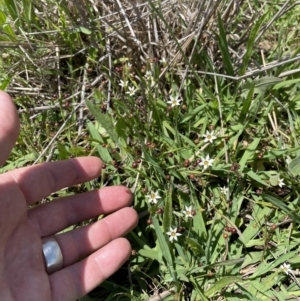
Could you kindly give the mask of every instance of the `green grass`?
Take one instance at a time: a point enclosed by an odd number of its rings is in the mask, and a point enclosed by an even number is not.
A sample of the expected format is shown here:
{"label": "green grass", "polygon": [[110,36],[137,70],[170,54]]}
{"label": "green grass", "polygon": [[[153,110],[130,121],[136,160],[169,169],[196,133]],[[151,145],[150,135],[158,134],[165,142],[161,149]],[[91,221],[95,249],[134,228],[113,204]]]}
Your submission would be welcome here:
{"label": "green grass", "polygon": [[[286,2],[273,0],[264,6],[258,1],[241,4],[240,11],[233,7],[225,13],[230,1],[219,1],[217,7],[209,6],[206,0],[200,11],[213,9],[204,16],[200,14],[197,21],[193,21],[187,7],[194,13],[198,2],[178,1],[178,7],[172,7],[166,2],[146,2],[145,11],[140,7],[134,9],[125,1],[126,18],[107,2],[105,7],[100,3],[93,6],[89,0],[81,8],[64,1],[59,5],[47,0],[45,6],[37,1],[27,0],[26,9],[16,1],[0,1],[4,17],[0,24],[1,69],[0,86],[12,94],[20,112],[22,124],[21,135],[9,161],[0,171],[44,161],[60,160],[76,156],[93,155],[100,156],[106,166],[99,182],[88,183],[58,193],[62,195],[75,193],[106,185],[124,184],[134,191],[134,206],[140,215],[139,225],[128,237],[134,249],[129,264],[122,269],[116,278],[109,279],[92,295],[81,300],[155,300],[155,293],[162,293],[164,300],[286,300],[300,296],[298,276],[300,231],[299,196],[300,81],[298,77],[298,60],[282,63],[299,55],[298,5],[268,24]],[[171,226],[179,231],[178,241],[170,242],[167,233]],[[147,197],[152,190],[161,196],[157,204],[151,204]],[[214,162],[205,171],[199,162],[208,155]],[[180,96],[180,105],[172,108],[167,102],[171,97]],[[288,262],[295,274],[286,275],[280,266]],[[203,141],[208,130],[216,136],[212,143]],[[193,217],[186,218],[182,211],[191,206],[193,211]],[[129,82],[123,88],[119,85],[121,80]],[[133,87],[137,90],[132,96],[128,87]],[[224,187],[229,189],[224,195],[220,189]],[[280,188],[280,178],[286,184]]]}

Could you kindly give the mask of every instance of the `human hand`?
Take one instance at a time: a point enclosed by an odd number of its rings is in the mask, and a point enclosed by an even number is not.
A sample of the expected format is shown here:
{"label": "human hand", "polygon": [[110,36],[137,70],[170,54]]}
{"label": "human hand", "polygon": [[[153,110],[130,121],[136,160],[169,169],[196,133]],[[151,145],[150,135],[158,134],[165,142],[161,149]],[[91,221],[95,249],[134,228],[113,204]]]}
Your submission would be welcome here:
{"label": "human hand", "polygon": [[[85,295],[117,270],[130,256],[131,250],[129,242],[122,237],[136,226],[138,219],[136,212],[129,206],[132,200],[131,192],[124,186],[109,187],[55,200],[28,210],[27,206],[41,200],[59,189],[91,180],[99,176],[101,169],[101,161],[94,157],[86,157],[57,162],[45,163],[34,166],[14,170],[0,175],[0,301],[74,301]],[[15,107],[7,93],[0,92],[0,166],[4,163],[16,141],[19,130],[19,120]],[[112,213],[96,223],[55,236],[63,254],[63,268],[50,275],[46,273],[42,249],[42,238],[51,236],[71,225],[99,215]]]}

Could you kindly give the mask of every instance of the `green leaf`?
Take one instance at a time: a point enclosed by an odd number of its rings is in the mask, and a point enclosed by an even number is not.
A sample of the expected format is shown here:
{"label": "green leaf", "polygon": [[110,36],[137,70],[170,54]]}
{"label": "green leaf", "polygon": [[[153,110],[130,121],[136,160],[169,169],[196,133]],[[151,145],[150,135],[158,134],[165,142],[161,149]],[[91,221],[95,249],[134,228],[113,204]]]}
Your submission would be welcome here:
{"label": "green leaf", "polygon": [[126,148],[126,142],[128,135],[128,128],[126,123],[124,119],[124,118],[119,117],[116,123],[115,128],[117,134],[119,139],[119,146],[122,146],[123,149]]}
{"label": "green leaf", "polygon": [[206,106],[206,103],[205,105],[197,106],[192,112],[185,114],[183,118],[180,122],[180,123],[184,123],[188,121],[198,114],[199,113],[203,111]]}
{"label": "green leaf", "polygon": [[272,89],[273,90],[278,90],[278,89],[287,87],[295,84],[300,82],[300,80],[298,77],[297,79],[287,80],[279,83],[275,85]]}
{"label": "green leaf", "polygon": [[159,263],[161,260],[161,259],[159,255],[159,252],[155,250],[151,249],[140,249],[139,252],[140,255],[153,260],[157,260]]}
{"label": "green leaf", "polygon": [[113,123],[108,114],[104,114],[100,112],[99,108],[97,108],[91,101],[87,100],[86,99],[86,103],[89,110],[94,116],[96,119],[106,131],[115,144],[118,145],[118,137],[114,129],[115,129],[115,127]]}
{"label": "green leaf", "polygon": [[210,265],[207,266],[211,267],[210,266],[214,267],[221,266],[230,266],[239,264],[244,262],[245,258],[238,258],[234,259],[231,259],[227,260],[214,263]]}
{"label": "green leaf", "polygon": [[251,105],[252,101],[252,99],[254,92],[254,85],[252,84],[246,99],[243,104],[243,106],[240,115],[239,119],[239,123],[242,124],[245,122],[248,112],[249,114],[249,109]]}
{"label": "green leaf", "polygon": [[253,180],[265,186],[270,186],[262,180],[253,170],[251,170],[246,173],[252,180]]}
{"label": "green leaf", "polygon": [[163,227],[165,232],[168,232],[169,230],[172,225],[172,217],[173,213],[172,202],[172,187],[170,184],[168,191],[168,193],[164,208],[163,223]]}
{"label": "green leaf", "polygon": [[17,6],[17,2],[14,0],[4,0],[5,5],[9,12],[12,19],[15,20],[19,17],[19,11]]}
{"label": "green leaf", "polygon": [[152,216],[152,220],[153,226],[154,226],[158,241],[160,247],[163,252],[163,255],[167,263],[172,266],[173,264],[173,262],[171,254],[168,243],[167,244],[166,238],[161,229],[159,225],[159,223],[156,217],[157,216]]}
{"label": "green leaf", "polygon": [[294,250],[296,251],[290,251],[285,254],[284,254],[271,263],[265,261],[261,262],[259,266],[257,266],[255,272],[250,276],[249,277],[250,279],[254,279],[269,272],[270,271],[275,268],[280,268],[279,266],[283,263],[287,261],[292,258],[298,254],[298,250]]}
{"label": "green leaf", "polygon": [[246,288],[245,286],[239,285],[237,282],[236,284],[243,293],[246,297],[247,296],[250,301],[261,301],[261,300],[252,295]]}
{"label": "green leaf", "polygon": [[153,160],[151,155],[146,151],[145,150],[144,155],[145,161],[149,162],[150,164],[151,162],[152,168],[156,169],[156,170],[161,176],[165,178],[165,174],[161,167],[160,166],[157,162],[158,161]]}
{"label": "green leaf", "polygon": [[80,32],[81,32],[87,35],[90,35],[92,32],[88,29],[84,27],[81,27],[79,28]]}
{"label": "green leaf", "polygon": [[228,44],[227,42],[225,29],[221,18],[220,14],[218,14],[218,18],[219,34],[218,39],[220,50],[221,52],[224,65],[225,68],[228,74],[232,76],[234,75],[234,72],[230,56]]}
{"label": "green leaf", "polygon": [[230,128],[233,132],[237,132],[240,131],[244,129],[244,125],[240,123],[230,126]]}
{"label": "green leaf", "polygon": [[199,281],[198,281],[192,276],[190,276],[191,282],[193,285],[195,289],[197,294],[199,295],[201,299],[197,299],[203,301],[208,301],[208,300],[204,294],[203,289],[199,283]]}
{"label": "green leaf", "polygon": [[186,237],[187,246],[194,252],[194,254],[200,255],[204,256],[205,255],[205,251],[202,247],[196,240],[189,237]]}
{"label": "green leaf", "polygon": [[164,122],[163,120],[163,126],[169,130],[175,137],[176,133],[173,127],[165,120]]}
{"label": "green leaf", "polygon": [[8,171],[17,168],[22,167],[26,164],[30,162],[34,162],[38,157],[38,154],[34,152],[30,154],[28,154],[6,165],[0,169],[0,172]]}
{"label": "green leaf", "polygon": [[[96,146],[97,149],[100,157],[104,162],[110,162],[112,159],[108,150],[107,149],[107,148],[102,147],[102,144],[98,143]],[[92,138],[99,142],[103,143],[102,137],[101,136],[99,132],[96,128],[92,122],[87,122],[87,127],[89,131]]]}
{"label": "green leaf", "polygon": [[200,237],[204,239],[208,238],[207,237],[207,232],[205,223],[202,212],[198,209],[200,209],[200,205],[199,207],[194,209],[198,211],[197,213],[193,218],[193,224],[194,230],[197,234]]}
{"label": "green leaf", "polygon": [[70,159],[69,158],[70,154],[69,153],[66,149],[66,148],[65,144],[63,144],[59,142],[57,142],[57,146],[59,153],[61,161],[62,160]]}
{"label": "green leaf", "polygon": [[224,288],[229,285],[234,283],[235,284],[239,282],[243,282],[242,278],[241,277],[231,276],[226,276],[222,278],[211,287],[205,294],[208,297],[213,297],[216,293],[221,291]]}
{"label": "green leaf", "polygon": [[270,176],[269,181],[272,186],[277,186],[279,182],[279,176],[277,173],[276,175]]}
{"label": "green leaf", "polygon": [[255,87],[254,93],[259,93],[264,94],[268,89],[272,87],[279,82],[283,81],[279,78],[272,76],[265,76],[263,77],[254,79],[253,81],[248,80],[242,87],[242,94],[243,94],[249,90],[251,87],[253,83]]}
{"label": "green leaf", "polygon": [[300,175],[300,156],[298,156],[289,163],[288,166],[289,171],[295,176],[296,176]]}
{"label": "green leaf", "polygon": [[30,24],[33,20],[32,16],[33,12],[32,7],[32,1],[30,0],[22,0],[23,4],[22,6],[23,8],[23,14],[26,21],[26,22]]}
{"label": "green leaf", "polygon": [[267,15],[268,14],[265,14],[257,20],[255,24],[252,28],[249,35],[248,42],[246,48],[246,53],[243,58],[242,68],[241,69],[239,73],[240,75],[244,75],[244,74],[247,69],[249,65],[249,61],[253,53],[253,49],[255,42],[256,36],[257,38],[257,33],[259,30]]}
{"label": "green leaf", "polygon": [[0,34],[0,40],[6,41],[10,41],[14,40],[15,36],[15,34],[11,26],[7,20],[6,16],[4,12],[0,11],[0,28],[3,30],[4,34],[3,35],[0,30]]}
{"label": "green leaf", "polygon": [[268,201],[274,205],[282,210],[290,216],[293,220],[294,221],[300,224],[300,215],[295,212],[291,211],[291,209],[280,200],[272,196],[267,194],[263,194],[262,197],[264,200]]}
{"label": "green leaf", "polygon": [[265,206],[263,208],[259,205],[255,205],[253,208],[254,215],[253,215],[255,219],[249,222],[249,223],[242,234],[243,234],[243,238],[242,241],[244,245],[247,245],[253,237],[254,238],[261,230],[259,226],[261,220],[266,216],[271,216],[269,215],[275,210]]}
{"label": "green leaf", "polygon": [[10,83],[11,79],[12,78],[6,78],[5,81],[4,79],[0,85],[0,90],[6,90],[6,89]]}
{"label": "green leaf", "polygon": [[0,11],[0,26],[2,27],[6,22],[6,14],[5,16],[4,12]]}
{"label": "green leaf", "polygon": [[177,275],[175,269],[174,271],[174,267],[171,253],[165,236],[161,230],[159,223],[155,215],[152,216],[152,221],[157,237],[160,249],[162,250],[163,256],[165,259],[167,263],[168,269],[170,273],[173,278],[173,282],[174,280],[177,284]]}
{"label": "green leaf", "polygon": [[249,145],[248,146],[243,155],[239,163],[240,165],[240,170],[242,171],[246,165],[248,160],[253,156],[258,146],[261,139],[262,138],[255,138],[251,144]]}

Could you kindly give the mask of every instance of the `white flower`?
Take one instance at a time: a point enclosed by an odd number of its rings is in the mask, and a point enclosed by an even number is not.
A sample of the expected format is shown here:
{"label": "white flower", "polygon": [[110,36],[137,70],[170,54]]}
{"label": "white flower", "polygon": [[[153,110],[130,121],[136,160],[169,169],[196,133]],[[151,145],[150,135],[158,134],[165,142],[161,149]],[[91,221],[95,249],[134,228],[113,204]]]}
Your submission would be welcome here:
{"label": "white flower", "polygon": [[160,59],[159,61],[163,64],[167,63],[167,59],[166,61],[165,57],[162,57],[161,61]]}
{"label": "white flower", "polygon": [[204,136],[205,138],[204,142],[208,142],[208,140],[211,144],[212,143],[214,142],[212,141],[218,137],[214,136],[214,131],[211,132],[207,131],[206,130],[206,134],[203,134],[203,138]]}
{"label": "white flower", "polygon": [[176,97],[170,96],[170,99],[167,103],[171,104],[171,108],[172,107],[180,105],[181,100],[182,101],[177,95]]}
{"label": "white flower", "polygon": [[159,199],[161,198],[158,193],[158,191],[154,192],[152,190],[150,194],[146,196],[149,200],[150,204],[151,203],[157,204],[158,200]]}
{"label": "white flower", "polygon": [[147,80],[152,79],[152,72],[150,71],[146,71],[146,72],[144,76],[145,79]]}
{"label": "white flower", "polygon": [[152,83],[150,84],[153,85],[154,83],[154,79],[152,75],[152,72],[151,71],[147,71],[144,76],[145,80]]}
{"label": "white flower", "polygon": [[192,218],[193,217],[192,210],[192,206],[189,207],[185,206],[185,211],[184,209],[183,213],[187,218],[190,217]]}
{"label": "white flower", "polygon": [[119,84],[122,88],[127,87],[128,81],[126,81],[120,80]]}
{"label": "white flower", "polygon": [[174,239],[175,240],[177,241],[177,237],[181,235],[180,233],[177,233],[177,229],[176,226],[173,230],[172,227],[170,227],[170,231],[166,233],[170,236],[169,239],[172,243]]}
{"label": "white flower", "polygon": [[292,269],[290,268],[290,264],[287,264],[285,263],[281,265],[280,268],[288,275],[290,273],[292,273]]}
{"label": "white flower", "polygon": [[224,186],[225,187],[220,188],[220,192],[225,195],[227,195],[227,194],[229,190],[229,188]]}
{"label": "white flower", "polygon": [[283,181],[283,179],[278,178],[278,186],[282,188],[283,185],[284,187],[285,183]]}
{"label": "white flower", "polygon": [[202,165],[204,170],[208,168],[210,165],[211,167],[214,160],[212,158],[211,160],[208,154],[206,157],[207,158],[201,157],[201,162],[199,164],[201,167]]}
{"label": "white flower", "polygon": [[128,94],[131,96],[134,96],[137,90],[136,88],[132,87],[128,87],[128,90],[130,90],[125,93]]}
{"label": "white flower", "polygon": [[132,64],[128,62],[127,65],[130,70],[132,66]]}

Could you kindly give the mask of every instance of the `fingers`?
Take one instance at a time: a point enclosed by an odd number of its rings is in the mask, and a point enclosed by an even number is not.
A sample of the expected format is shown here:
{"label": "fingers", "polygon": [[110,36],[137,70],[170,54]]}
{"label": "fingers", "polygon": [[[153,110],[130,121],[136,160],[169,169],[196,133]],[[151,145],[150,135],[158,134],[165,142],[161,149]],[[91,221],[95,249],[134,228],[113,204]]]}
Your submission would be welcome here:
{"label": "fingers", "polygon": [[52,291],[52,301],[73,301],[78,299],[85,295],[101,283],[110,276],[122,266],[130,256],[131,250],[129,242],[123,238],[118,238],[85,259],[60,271],[57,272],[50,276],[50,280]]}
{"label": "fingers", "polygon": [[0,166],[4,164],[10,153],[15,143],[19,133],[19,118],[14,104],[10,97],[6,92],[0,91]]}
{"label": "fingers", "polygon": [[85,220],[104,214],[110,213],[130,205],[132,201],[132,195],[129,189],[123,186],[115,186],[111,187],[105,187],[99,190],[90,191],[85,193],[63,198],[28,210],[28,219],[35,229],[42,237],[52,235],[70,226]]}
{"label": "fingers", "polygon": [[135,210],[127,207],[120,210],[91,225],[61,234],[55,236],[61,248],[64,260],[64,266],[68,266],[89,255],[107,244],[111,241],[128,233],[137,226],[138,216]]}
{"label": "fingers", "polygon": [[28,204],[31,204],[41,200],[43,198],[60,189],[91,180],[99,176],[101,172],[102,163],[100,159],[95,157],[83,157],[56,162],[44,163],[38,165],[15,170],[2,175],[1,177],[12,177],[23,193]]}

